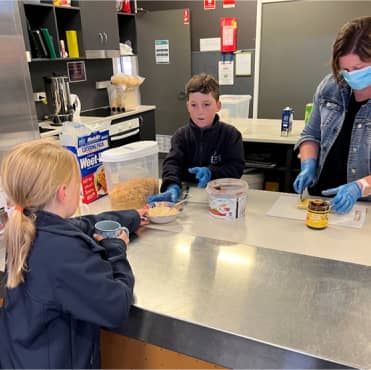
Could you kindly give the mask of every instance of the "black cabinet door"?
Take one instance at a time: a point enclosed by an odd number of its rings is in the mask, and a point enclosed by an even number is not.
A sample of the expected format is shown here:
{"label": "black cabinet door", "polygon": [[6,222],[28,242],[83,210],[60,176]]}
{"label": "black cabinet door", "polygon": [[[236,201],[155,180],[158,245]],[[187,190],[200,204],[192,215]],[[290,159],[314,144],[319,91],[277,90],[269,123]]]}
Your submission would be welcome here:
{"label": "black cabinet door", "polygon": [[155,112],[156,111],[152,110],[150,111],[144,112],[138,115],[140,122],[140,140],[155,140],[156,131],[155,120]]}
{"label": "black cabinet door", "polygon": [[[142,104],[156,105],[157,133],[163,135],[172,135],[177,128],[185,124],[188,118],[184,90],[185,84],[191,76],[191,43],[190,24],[184,24],[182,9],[169,10],[140,13],[136,18],[139,71],[146,79],[140,88]],[[164,51],[155,46],[162,43],[166,46]]]}
{"label": "black cabinet door", "polygon": [[107,58],[119,55],[119,32],[116,7],[115,1],[84,1],[86,0],[80,2],[80,6],[82,29],[86,58]]}

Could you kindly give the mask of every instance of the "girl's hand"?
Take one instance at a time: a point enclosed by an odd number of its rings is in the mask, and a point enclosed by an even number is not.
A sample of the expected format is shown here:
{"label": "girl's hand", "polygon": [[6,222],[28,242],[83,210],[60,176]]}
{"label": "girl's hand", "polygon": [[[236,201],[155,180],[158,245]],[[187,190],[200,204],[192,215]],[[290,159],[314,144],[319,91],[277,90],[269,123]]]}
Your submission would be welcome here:
{"label": "girl's hand", "polygon": [[[128,246],[130,241],[129,236],[124,230],[123,230],[118,237],[120,239],[124,241],[126,245],[127,246]],[[96,234],[93,234],[94,239],[99,242],[100,241],[104,239],[105,239],[102,235],[98,234],[94,233]]]}
{"label": "girl's hand", "polygon": [[118,238],[119,238],[125,242],[126,246],[128,246],[130,241],[129,236],[124,230],[120,233],[120,234]]}
{"label": "girl's hand", "polygon": [[148,208],[141,208],[136,210],[139,214],[141,219],[140,226],[146,225],[149,224],[149,221],[147,217],[148,215]]}

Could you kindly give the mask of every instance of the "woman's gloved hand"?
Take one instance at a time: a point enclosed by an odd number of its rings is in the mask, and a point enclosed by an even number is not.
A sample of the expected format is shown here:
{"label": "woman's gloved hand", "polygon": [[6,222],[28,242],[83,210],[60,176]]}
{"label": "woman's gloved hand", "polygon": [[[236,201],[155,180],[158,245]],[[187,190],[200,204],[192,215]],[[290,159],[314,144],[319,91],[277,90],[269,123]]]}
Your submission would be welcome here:
{"label": "woman's gloved hand", "polygon": [[314,158],[310,158],[303,160],[301,163],[301,171],[297,177],[296,178],[293,184],[294,191],[301,194],[304,190],[306,188],[313,183],[315,177],[317,164],[317,160]]}
{"label": "woman's gloved hand", "polygon": [[330,201],[330,205],[332,210],[339,214],[343,214],[349,212],[353,207],[355,203],[362,195],[362,191],[360,187],[357,182],[351,182],[338,187],[329,189],[322,191],[322,195],[328,196],[331,195],[335,195],[335,197]]}
{"label": "woman's gloved hand", "polygon": [[177,201],[179,197],[181,192],[181,188],[177,184],[173,184],[169,186],[168,186],[165,192],[158,194],[148,196],[147,201],[150,202],[164,201],[175,202]]}
{"label": "woman's gloved hand", "polygon": [[192,174],[195,174],[196,179],[198,179],[199,180],[198,187],[202,188],[206,187],[207,183],[210,181],[211,177],[211,171],[206,167],[193,167],[188,169],[188,172]]}

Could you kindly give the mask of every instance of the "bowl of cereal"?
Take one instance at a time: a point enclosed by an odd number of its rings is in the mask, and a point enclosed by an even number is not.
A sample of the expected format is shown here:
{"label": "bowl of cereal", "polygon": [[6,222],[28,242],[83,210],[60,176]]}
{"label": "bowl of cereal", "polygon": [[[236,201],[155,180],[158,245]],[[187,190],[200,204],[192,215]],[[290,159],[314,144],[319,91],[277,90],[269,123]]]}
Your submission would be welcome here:
{"label": "bowl of cereal", "polygon": [[162,201],[160,202],[152,202],[147,204],[148,210],[148,219],[153,223],[162,224],[169,223],[175,220],[179,214],[182,210],[182,205],[170,202]]}

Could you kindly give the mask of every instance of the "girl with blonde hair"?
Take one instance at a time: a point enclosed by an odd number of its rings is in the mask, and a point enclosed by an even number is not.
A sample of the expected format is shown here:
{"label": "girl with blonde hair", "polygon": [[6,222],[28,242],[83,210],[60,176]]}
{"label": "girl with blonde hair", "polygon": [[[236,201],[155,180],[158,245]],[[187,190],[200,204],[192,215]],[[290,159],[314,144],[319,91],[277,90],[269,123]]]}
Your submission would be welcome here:
{"label": "girl with blonde hair", "polygon": [[126,320],[133,297],[134,276],[126,256],[126,249],[129,239],[124,231],[118,238],[103,239],[94,234],[94,224],[100,220],[113,220],[128,228],[130,232],[137,231],[141,221],[141,213],[135,210],[108,212],[71,219],[79,204],[80,177],[77,162],[73,154],[57,144],[43,140],[38,140],[16,146],[2,161],[0,175],[3,187],[9,199],[16,207],[6,226],[4,233],[6,249],[6,289],[3,306],[0,311],[0,368],[99,368],[99,339],[100,327],[114,328],[119,326]]}

